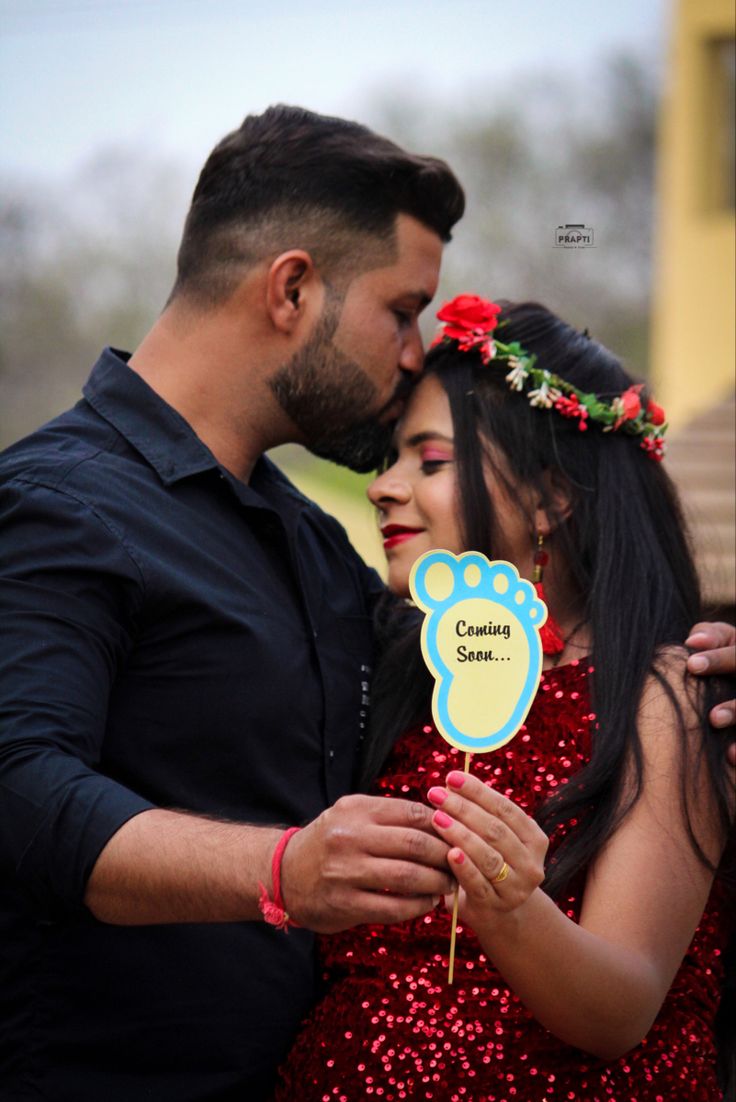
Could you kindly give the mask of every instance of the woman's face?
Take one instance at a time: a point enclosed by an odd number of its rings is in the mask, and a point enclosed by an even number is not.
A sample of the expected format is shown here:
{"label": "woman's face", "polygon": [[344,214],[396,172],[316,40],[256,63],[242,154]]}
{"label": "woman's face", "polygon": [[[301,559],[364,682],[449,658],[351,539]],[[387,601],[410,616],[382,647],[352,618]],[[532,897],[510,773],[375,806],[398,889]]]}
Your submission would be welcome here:
{"label": "woman's face", "polygon": [[[429,375],[414,390],[408,407],[396,430],[395,439],[396,460],[368,488],[368,498],[378,510],[388,568],[388,585],[396,594],[409,595],[409,576],[414,562],[427,551],[442,548],[457,554],[467,550],[462,535],[454,460],[453,425],[448,398],[439,381]],[[487,481],[499,525],[504,534],[504,546],[493,553],[513,561],[523,576],[531,571],[533,542],[529,524],[517,501],[512,501],[505,489],[495,481],[489,469]]]}

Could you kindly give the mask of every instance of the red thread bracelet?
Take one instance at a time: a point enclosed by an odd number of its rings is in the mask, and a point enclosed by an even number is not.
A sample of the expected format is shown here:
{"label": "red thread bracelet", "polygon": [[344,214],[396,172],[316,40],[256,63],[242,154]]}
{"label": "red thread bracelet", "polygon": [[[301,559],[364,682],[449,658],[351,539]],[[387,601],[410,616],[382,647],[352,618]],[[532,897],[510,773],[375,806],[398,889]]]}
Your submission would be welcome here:
{"label": "red thread bracelet", "polygon": [[291,837],[302,828],[293,827],[286,830],[281,836],[274,850],[271,867],[273,891],[273,900],[270,899],[266,887],[259,881],[258,885],[260,890],[259,901],[259,909],[263,915],[265,922],[287,932],[289,927],[299,926],[291,919],[286,911],[281,891],[281,866],[285,849]]}

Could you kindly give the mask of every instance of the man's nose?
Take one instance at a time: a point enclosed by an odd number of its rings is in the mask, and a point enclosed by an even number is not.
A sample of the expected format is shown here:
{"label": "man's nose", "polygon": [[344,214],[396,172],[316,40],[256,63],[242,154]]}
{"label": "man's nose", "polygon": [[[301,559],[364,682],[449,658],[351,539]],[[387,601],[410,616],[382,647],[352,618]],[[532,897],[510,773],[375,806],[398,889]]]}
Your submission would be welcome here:
{"label": "man's nose", "polygon": [[415,321],[407,335],[402,348],[399,364],[402,369],[413,374],[418,374],[423,370],[424,362],[424,349],[421,334],[418,325]]}

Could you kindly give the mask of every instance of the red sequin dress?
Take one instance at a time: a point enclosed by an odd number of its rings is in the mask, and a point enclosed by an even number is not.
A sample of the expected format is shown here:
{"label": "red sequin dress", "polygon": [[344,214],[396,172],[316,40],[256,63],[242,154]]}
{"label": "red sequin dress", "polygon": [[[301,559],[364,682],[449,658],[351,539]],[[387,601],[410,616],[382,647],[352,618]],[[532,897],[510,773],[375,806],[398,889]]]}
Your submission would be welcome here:
{"label": "red sequin dress", "polygon": [[[281,1072],[276,1102],[396,1102],[406,1099],[459,1102],[707,1102],[722,1098],[715,1079],[712,1027],[722,981],[721,955],[726,941],[726,918],[714,894],[661,1011],[643,1043],[611,1064],[564,1044],[535,1021],[482,952],[472,931],[459,928],[454,985],[447,985],[450,918],[443,906],[421,919],[390,927],[367,925],[320,939],[329,991],[305,1023]],[[596,717],[590,711],[587,662],[574,663],[546,672],[524,728],[511,743],[499,751],[473,758],[471,770],[530,812],[588,760],[590,731]],[[398,742],[376,787],[387,796],[425,801],[428,788],[443,781],[450,767],[462,768],[463,755],[448,746],[431,725],[407,732]],[[572,891],[563,905],[572,918],[579,917],[581,893]],[[552,851],[574,824],[570,823],[551,838]]]}

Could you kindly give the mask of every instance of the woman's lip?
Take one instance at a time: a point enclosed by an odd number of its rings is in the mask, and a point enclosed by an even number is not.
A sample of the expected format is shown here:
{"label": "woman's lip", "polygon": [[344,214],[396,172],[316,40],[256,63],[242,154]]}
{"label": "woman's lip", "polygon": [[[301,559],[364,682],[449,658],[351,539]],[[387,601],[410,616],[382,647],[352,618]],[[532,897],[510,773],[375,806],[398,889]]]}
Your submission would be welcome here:
{"label": "woman's lip", "polygon": [[424,529],[415,529],[403,528],[396,526],[387,526],[382,533],[384,550],[388,550],[421,533]]}

